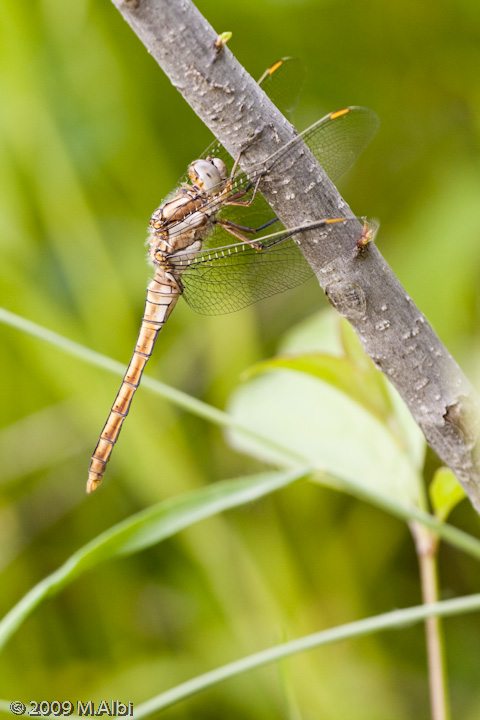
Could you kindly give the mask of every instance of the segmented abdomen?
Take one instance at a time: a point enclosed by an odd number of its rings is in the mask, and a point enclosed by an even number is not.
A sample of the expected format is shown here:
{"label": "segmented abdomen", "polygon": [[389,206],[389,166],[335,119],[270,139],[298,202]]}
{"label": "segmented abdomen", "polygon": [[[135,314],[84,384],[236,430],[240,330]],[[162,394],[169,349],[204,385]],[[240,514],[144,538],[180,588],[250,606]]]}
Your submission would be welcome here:
{"label": "segmented abdomen", "polygon": [[93,492],[101,481],[108,461],[119,435],[123,423],[129,411],[132,400],[139,383],[146,364],[152,353],[158,335],[174,307],[181,293],[181,288],[174,278],[162,268],[157,268],[155,276],[147,288],[147,296],[144,314],[135,348],[118,393],[101,434],[97,445],[92,456],[87,484],[87,493]]}

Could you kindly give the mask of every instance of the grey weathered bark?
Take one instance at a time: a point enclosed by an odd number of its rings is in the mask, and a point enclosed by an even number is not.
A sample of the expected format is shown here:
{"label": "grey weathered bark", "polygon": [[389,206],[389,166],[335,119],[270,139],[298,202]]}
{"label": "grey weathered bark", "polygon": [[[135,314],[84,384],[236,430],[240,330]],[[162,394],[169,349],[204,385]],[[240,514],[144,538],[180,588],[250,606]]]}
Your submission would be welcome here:
{"label": "grey weathered bark", "polygon": [[[480,402],[471,385],[424,317],[407,294],[375,246],[359,257],[353,251],[361,229],[353,222],[328,235],[323,231],[310,231],[301,235],[300,245],[330,301],[353,326],[366,352],[389,379],[403,398],[430,445],[455,474],[465,489],[474,507],[480,514],[480,463],[478,449]],[[295,131],[236,60],[227,47],[215,48],[217,34],[189,0],[112,0],[116,6],[177,89],[234,158],[243,150],[242,167],[247,171],[294,137]],[[260,190],[287,228],[322,218],[352,215],[351,211],[306,147],[299,146],[262,181]]]}

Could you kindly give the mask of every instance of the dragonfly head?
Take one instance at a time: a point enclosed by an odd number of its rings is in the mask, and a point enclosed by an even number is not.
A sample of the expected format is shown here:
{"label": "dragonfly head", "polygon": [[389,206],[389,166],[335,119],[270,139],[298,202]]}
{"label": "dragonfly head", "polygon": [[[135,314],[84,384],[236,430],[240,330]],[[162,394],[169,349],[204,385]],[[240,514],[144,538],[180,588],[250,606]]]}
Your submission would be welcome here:
{"label": "dragonfly head", "polygon": [[192,183],[203,191],[209,192],[217,188],[221,183],[227,179],[228,173],[225,163],[221,159],[208,157],[204,160],[197,160],[192,163],[189,168],[189,176]]}

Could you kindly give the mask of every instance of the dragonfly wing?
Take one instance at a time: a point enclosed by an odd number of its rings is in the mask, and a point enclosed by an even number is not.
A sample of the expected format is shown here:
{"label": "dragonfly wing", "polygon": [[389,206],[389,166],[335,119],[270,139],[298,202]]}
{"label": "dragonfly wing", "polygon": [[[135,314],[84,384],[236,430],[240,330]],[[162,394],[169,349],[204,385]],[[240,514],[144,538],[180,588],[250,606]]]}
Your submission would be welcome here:
{"label": "dragonfly wing", "polygon": [[332,181],[336,182],[355,162],[376,134],[379,124],[378,116],[372,110],[358,106],[354,106],[329,114],[301,133],[301,136]]}
{"label": "dragonfly wing", "polygon": [[[377,115],[369,109],[357,106],[347,108],[327,115],[305,131],[271,158],[271,165],[278,165],[288,158],[291,149],[295,148],[300,139],[304,140],[334,183],[352,166],[377,132],[379,121]],[[276,215],[258,191],[254,204],[247,207],[227,206],[219,212],[219,217],[250,228],[258,228],[274,219]],[[210,249],[228,244],[229,234],[216,229],[204,242],[204,249]],[[239,188],[248,186],[248,178],[240,171],[235,180]],[[260,236],[279,230],[282,226],[278,219],[276,224],[267,228]],[[268,158],[263,165],[269,166]]]}
{"label": "dragonfly wing", "polygon": [[[202,251],[194,255],[173,256],[172,260],[181,274],[185,299],[192,308],[201,314],[210,315],[224,314],[236,311],[258,301],[301,284],[312,276],[313,271],[292,237],[298,233],[309,231],[305,226],[293,229],[282,230],[263,237],[263,250],[258,250],[243,242]],[[329,226],[329,233],[341,232],[345,223],[358,222],[358,218],[320,220],[315,224],[316,228]]]}
{"label": "dragonfly wing", "polygon": [[[261,299],[295,286],[311,276],[312,271],[293,240],[285,240],[268,250],[259,252],[243,242],[230,245],[233,236],[218,222],[203,243],[203,249],[183,271],[184,297],[194,310],[204,314],[221,314],[240,309]],[[261,164],[261,169],[281,162],[298,141],[304,140],[332,180],[336,181],[355,161],[376,133],[378,126],[378,119],[375,113],[363,107],[351,107],[328,115],[309,128],[287,145]],[[295,91],[294,79],[301,65],[293,59],[285,59],[274,66],[261,77],[261,85],[287,115],[295,104],[301,87],[300,81]],[[257,229],[275,219],[276,215],[259,192],[251,206],[226,205],[215,213],[218,217],[244,227],[240,231],[247,237],[252,237],[244,228]],[[200,157],[211,156],[221,158],[229,168],[234,161],[220,143],[215,140]],[[245,189],[251,184],[247,176],[240,169],[235,177],[232,193]],[[276,222],[255,235],[256,240],[283,227],[277,218]]]}
{"label": "dragonfly wing", "polygon": [[236,311],[267,297],[294,287],[311,277],[313,273],[311,268],[292,239],[288,238],[268,249],[259,251],[244,243],[238,243],[220,249],[200,252],[182,274],[182,282],[184,286],[184,297],[190,306],[198,313],[208,315],[224,314]]}
{"label": "dragonfly wing", "polygon": [[280,60],[266,70],[258,82],[267,95],[287,119],[293,124],[294,114],[298,104],[305,79],[305,68],[303,64],[299,59],[287,57]]}

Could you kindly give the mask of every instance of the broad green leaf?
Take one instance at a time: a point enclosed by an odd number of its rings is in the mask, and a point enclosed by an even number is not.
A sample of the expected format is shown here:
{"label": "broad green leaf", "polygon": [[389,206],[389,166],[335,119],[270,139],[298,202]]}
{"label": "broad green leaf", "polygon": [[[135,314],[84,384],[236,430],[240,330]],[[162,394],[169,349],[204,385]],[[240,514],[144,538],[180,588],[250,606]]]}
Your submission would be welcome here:
{"label": "broad green leaf", "polygon": [[[229,409],[238,422],[273,440],[285,449],[291,451],[329,475],[380,495],[393,498],[405,505],[425,506],[421,476],[425,444],[421,433],[396,393],[368,360],[356,361],[357,352],[353,350],[353,339],[349,340],[349,355],[344,356],[340,333],[336,332],[338,340],[338,355],[322,353],[316,356],[311,352],[315,341],[314,323],[310,323],[311,337],[301,334],[301,346],[310,345],[308,353],[288,358],[281,357],[255,367],[247,380],[233,395]],[[273,448],[267,448],[253,437],[247,438],[234,430],[229,432],[234,446],[265,461],[283,465],[284,461]],[[331,325],[321,317],[320,325],[324,333],[317,342],[332,347]],[[287,346],[289,352],[297,350],[291,334]]]}
{"label": "broad green leaf", "polygon": [[361,368],[373,367],[377,373],[384,377],[375,367],[370,359],[363,349],[358,337],[350,324],[345,320],[339,316],[336,317],[339,330],[341,348],[345,356],[351,360],[356,365]]}
{"label": "broad green leaf", "polygon": [[339,389],[385,422],[392,413],[392,401],[389,394],[386,380],[363,350],[357,337],[350,325],[331,311],[323,312],[314,315],[287,335],[278,356],[253,366],[243,374],[242,379],[248,379],[267,370],[283,367],[311,374]]}
{"label": "broad green leaf", "polygon": [[308,474],[309,468],[297,468],[291,471],[266,473],[251,477],[215,483],[199,490],[155,505],[129,518],[106,531],[72,555],[62,566],[31,589],[0,622],[0,649],[20,625],[43,600],[56,594],[64,587],[88,570],[111,558],[137,552],[155,544],[202,519],[255,500],[295,481]]}
{"label": "broad green leaf", "polygon": [[314,313],[285,333],[279,344],[278,352],[282,355],[291,354],[325,353],[340,357],[345,354],[343,346],[340,319],[337,313],[329,310],[323,310]]}
{"label": "broad green leaf", "polygon": [[383,422],[387,422],[392,410],[391,402],[385,389],[383,379],[372,364],[366,369],[358,367],[348,358],[342,358],[320,354],[279,356],[252,366],[244,376],[251,378],[270,370],[283,368],[305,373],[325,382],[347,395],[354,401],[376,416]]}
{"label": "broad green leaf", "polygon": [[445,467],[441,467],[435,473],[432,481],[429,487],[429,494],[433,510],[436,517],[441,521],[445,521],[448,516],[456,505],[467,495],[451,470]]}
{"label": "broad green leaf", "polygon": [[[419,467],[423,465],[426,447],[425,439],[401,397],[383,374],[374,365],[370,358],[366,355],[356,334],[350,324],[330,309],[314,314],[285,335],[280,347],[279,354],[292,355],[318,353],[349,360],[357,370],[365,372],[368,376],[368,383],[375,387],[374,396],[381,409],[380,418],[386,412],[389,416],[389,423],[406,450],[410,455],[414,466]],[[359,390],[351,389],[349,393],[353,396]],[[372,410],[376,403],[372,400]]]}

